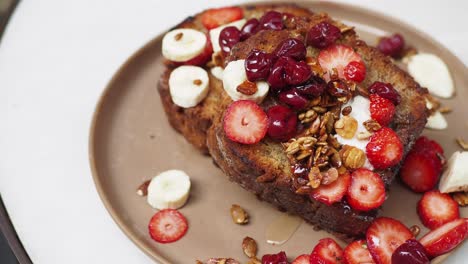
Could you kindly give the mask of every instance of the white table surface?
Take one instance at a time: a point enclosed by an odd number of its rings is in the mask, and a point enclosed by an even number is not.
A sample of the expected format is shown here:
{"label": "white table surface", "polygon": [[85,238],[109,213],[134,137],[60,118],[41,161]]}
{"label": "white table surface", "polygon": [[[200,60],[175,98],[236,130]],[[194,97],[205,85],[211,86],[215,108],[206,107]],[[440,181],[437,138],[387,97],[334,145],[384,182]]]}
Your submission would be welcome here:
{"label": "white table surface", "polygon": [[[55,0],[30,1],[22,0],[8,25],[0,47],[0,192],[19,236],[34,263],[153,263],[119,229],[105,209],[98,196],[93,183],[88,162],[88,135],[91,118],[98,98],[109,80],[123,62],[135,51],[152,38],[187,16],[210,6],[224,5],[242,1],[148,0],[131,1],[113,0],[89,0],[71,1]],[[467,1],[354,0],[345,2],[354,2],[399,18],[430,34],[460,57],[464,63],[468,64],[466,20]]]}

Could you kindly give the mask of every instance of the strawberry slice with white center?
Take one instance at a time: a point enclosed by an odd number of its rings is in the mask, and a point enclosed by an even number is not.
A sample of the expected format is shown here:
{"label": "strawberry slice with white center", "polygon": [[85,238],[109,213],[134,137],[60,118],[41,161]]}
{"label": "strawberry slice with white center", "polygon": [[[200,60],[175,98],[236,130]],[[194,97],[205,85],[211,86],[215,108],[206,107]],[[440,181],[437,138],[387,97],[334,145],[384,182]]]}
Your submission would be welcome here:
{"label": "strawberry slice with white center", "polygon": [[314,248],[310,256],[310,264],[327,264],[342,263],[343,257],[343,250],[333,239],[329,238],[320,239],[319,242]]}
{"label": "strawberry slice with white center", "polygon": [[340,44],[336,44],[329,47],[325,49],[320,51],[318,58],[320,65],[326,72],[324,79],[328,82],[330,79],[330,73],[332,73],[334,68],[336,69],[340,78],[345,78],[344,71],[345,67],[350,63],[354,61],[362,64],[361,56],[357,53],[349,46],[344,45]]}
{"label": "strawberry slice with white center", "polygon": [[348,196],[348,202],[352,208],[362,211],[368,211],[377,208],[381,206],[385,200],[386,195],[384,182],[378,174],[374,172],[367,169],[362,168],[354,171],[351,176],[351,184],[347,192]]}
{"label": "strawberry slice with white center", "polygon": [[427,252],[431,257],[435,257],[446,253],[452,250],[462,242],[468,237],[468,218],[460,218],[447,223],[431,231],[420,239],[420,243],[424,246]]}
{"label": "strawberry slice with white center", "polygon": [[346,193],[351,183],[351,177],[349,173],[345,173],[347,174],[340,175],[336,181],[328,185],[322,185],[318,188],[315,189],[311,192],[310,197],[325,204],[330,205],[336,202],[341,201],[343,197]]}
{"label": "strawberry slice with white center", "polygon": [[255,102],[248,100],[240,100],[232,103],[226,110],[223,124],[226,135],[230,140],[244,144],[254,144],[259,142],[266,135],[268,128],[268,118],[266,114]]}
{"label": "strawberry slice with white center", "polygon": [[409,239],[413,238],[413,234],[411,232],[407,227],[397,220],[390,218],[384,217],[380,217],[375,220],[368,229],[366,235],[367,245],[372,256],[374,260],[377,264],[390,264],[393,252],[402,244]]}
{"label": "strawberry slice with white center", "polygon": [[438,191],[431,191],[425,193],[419,202],[417,210],[423,224],[430,229],[434,229],[446,223],[459,218],[459,209],[458,205],[454,199],[450,195],[441,193]]}
{"label": "strawberry slice with white center", "polygon": [[296,259],[295,258],[291,264],[310,264],[310,255],[306,254],[305,254],[298,256]]}
{"label": "strawberry slice with white center", "polygon": [[385,169],[394,166],[400,162],[403,156],[403,145],[400,139],[396,133],[392,129],[385,127],[376,132],[371,136],[369,141],[366,147],[366,154],[369,161],[376,169]]}
{"label": "strawberry slice with white center", "polygon": [[347,264],[360,264],[365,263],[370,264],[375,263],[372,258],[371,254],[367,248],[366,241],[364,240],[357,240],[348,245],[344,250],[344,258]]}
{"label": "strawberry slice with white center", "polygon": [[178,240],[185,235],[188,229],[188,224],[186,218],[178,211],[174,209],[165,209],[156,213],[151,219],[148,227],[151,238],[157,242],[162,243],[169,243],[174,242]]}

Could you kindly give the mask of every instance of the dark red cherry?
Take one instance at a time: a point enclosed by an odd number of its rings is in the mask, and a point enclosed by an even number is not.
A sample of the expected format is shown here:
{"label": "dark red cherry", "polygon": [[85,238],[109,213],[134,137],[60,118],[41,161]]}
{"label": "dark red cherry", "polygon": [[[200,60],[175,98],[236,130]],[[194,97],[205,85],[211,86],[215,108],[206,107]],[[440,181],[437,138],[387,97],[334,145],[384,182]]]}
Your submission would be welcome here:
{"label": "dark red cherry", "polygon": [[296,86],[296,88],[300,94],[310,98],[317,97],[321,95],[326,90],[327,84],[323,79],[317,76],[312,76],[306,83],[298,86]]}
{"label": "dark red cherry", "polygon": [[266,30],[270,29],[271,30],[280,30],[284,28],[283,20],[283,16],[281,13],[274,11],[269,11],[262,16],[259,21],[259,29],[262,30],[266,29]]}
{"label": "dark red cherry", "polygon": [[248,20],[247,21],[244,25],[241,30],[241,39],[242,41],[247,39],[258,31],[258,27],[259,23],[258,19],[254,18]]}
{"label": "dark red cherry", "polygon": [[225,54],[229,54],[231,50],[232,47],[240,41],[241,33],[239,29],[233,26],[231,26],[224,28],[220,33],[219,38],[219,42],[221,49]]}
{"label": "dark red cherry", "polygon": [[307,35],[307,44],[317,48],[321,48],[322,49],[327,47],[334,43],[341,35],[341,32],[339,28],[329,23],[324,21],[317,24],[310,29]]}
{"label": "dark red cherry", "polygon": [[394,57],[398,57],[401,53],[404,47],[405,43],[404,38],[399,34],[394,34],[394,35],[387,37],[385,37],[381,38],[378,44],[377,49],[383,53],[383,54]]}
{"label": "dark red cherry", "polygon": [[284,251],[282,251],[276,254],[268,254],[263,256],[262,259],[262,264],[288,264],[287,256],[286,255]]}
{"label": "dark red cherry", "polygon": [[254,82],[260,80],[265,80],[268,78],[273,62],[273,56],[270,54],[260,50],[253,49],[248,55],[245,61],[245,68],[247,77],[249,81]]}
{"label": "dark red cherry", "polygon": [[289,57],[288,62],[285,66],[285,78],[286,82],[290,85],[298,85],[304,83],[311,77],[312,73],[310,67],[303,61],[301,61],[297,62],[290,58]]}
{"label": "dark red cherry", "polygon": [[392,255],[392,264],[429,264],[430,262],[425,249],[423,245],[414,239],[409,239],[404,243],[397,248]]}
{"label": "dark red cherry", "polygon": [[396,105],[398,105],[401,101],[401,97],[396,89],[389,83],[378,82],[374,82],[368,89],[369,93],[374,94],[376,94],[391,101]]}
{"label": "dark red cherry", "polygon": [[276,140],[282,141],[286,141],[293,137],[296,133],[297,117],[296,113],[289,108],[285,106],[279,105],[271,107],[267,110],[267,115],[269,119],[269,127],[267,132],[270,137]]}
{"label": "dark red cherry", "polygon": [[271,71],[267,81],[272,89],[275,90],[279,90],[287,85],[285,78],[285,66],[287,63],[288,58],[286,57],[281,57],[276,61],[271,69]]}
{"label": "dark red cherry", "polygon": [[293,89],[286,90],[279,93],[278,98],[280,101],[298,110],[305,108],[308,104],[308,99],[301,95],[297,89],[295,88],[291,88]]}
{"label": "dark red cherry", "polygon": [[280,43],[277,47],[273,53],[275,56],[280,57],[285,56],[294,58],[296,60],[302,60],[305,58],[306,54],[306,48],[303,42],[300,40],[293,38],[288,38]]}

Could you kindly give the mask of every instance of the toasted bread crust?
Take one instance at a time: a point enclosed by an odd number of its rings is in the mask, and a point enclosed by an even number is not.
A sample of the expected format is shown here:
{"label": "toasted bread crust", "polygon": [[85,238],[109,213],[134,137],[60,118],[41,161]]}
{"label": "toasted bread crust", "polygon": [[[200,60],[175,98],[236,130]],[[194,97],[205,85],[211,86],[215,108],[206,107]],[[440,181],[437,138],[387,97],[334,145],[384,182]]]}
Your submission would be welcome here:
{"label": "toasted bread crust", "polygon": [[[308,197],[295,194],[291,182],[292,174],[289,162],[280,144],[267,138],[254,145],[243,145],[229,140],[224,134],[222,122],[224,109],[232,102],[223,90],[221,81],[210,75],[210,93],[202,103],[193,108],[183,109],[174,105],[170,97],[167,79],[172,70],[170,66],[162,77],[158,87],[165,111],[172,126],[186,137],[189,142],[205,153],[209,153],[222,170],[228,175],[230,180],[238,183],[246,189],[256,194],[259,199],[266,201],[281,209],[298,215],[314,225],[344,237],[358,237],[364,235],[368,226],[377,215],[378,209],[367,212],[358,212],[350,208],[345,202],[337,203],[331,206],[327,206]],[[395,117],[391,125],[403,142],[406,153],[424,128],[427,115],[424,98],[425,91],[405,72],[399,68],[387,57],[357,38],[354,30],[348,30],[339,42],[353,47],[362,57],[367,69],[367,76],[362,86],[367,87],[375,81],[391,82],[402,96],[402,102],[397,108]],[[314,15],[308,10],[290,5],[286,6],[244,6],[245,18],[259,17],[266,11],[271,9],[289,13],[297,17],[294,21],[286,25],[286,31],[262,31],[245,41],[235,45],[226,62],[245,58],[252,48],[260,49],[271,52],[279,42],[289,37],[304,38],[307,31],[311,26],[325,20],[337,25],[342,25],[324,14]],[[378,172],[388,186],[393,180],[400,166],[396,166],[390,169]],[[202,30],[198,15],[181,24],[182,27],[192,27]],[[268,98],[261,106],[265,108],[275,103],[273,98]]]}

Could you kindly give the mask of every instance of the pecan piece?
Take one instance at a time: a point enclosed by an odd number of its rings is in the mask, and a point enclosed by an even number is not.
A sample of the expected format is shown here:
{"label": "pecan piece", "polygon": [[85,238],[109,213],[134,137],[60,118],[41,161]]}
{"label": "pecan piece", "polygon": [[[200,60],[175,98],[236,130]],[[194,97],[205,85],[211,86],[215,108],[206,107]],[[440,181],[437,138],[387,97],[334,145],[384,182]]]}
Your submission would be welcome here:
{"label": "pecan piece", "polygon": [[245,95],[251,95],[255,94],[258,90],[256,83],[245,80],[244,82],[237,86],[236,90],[240,93],[244,94]]}

